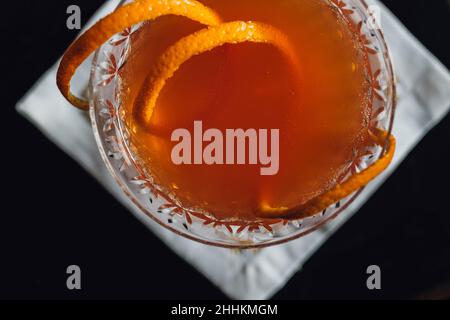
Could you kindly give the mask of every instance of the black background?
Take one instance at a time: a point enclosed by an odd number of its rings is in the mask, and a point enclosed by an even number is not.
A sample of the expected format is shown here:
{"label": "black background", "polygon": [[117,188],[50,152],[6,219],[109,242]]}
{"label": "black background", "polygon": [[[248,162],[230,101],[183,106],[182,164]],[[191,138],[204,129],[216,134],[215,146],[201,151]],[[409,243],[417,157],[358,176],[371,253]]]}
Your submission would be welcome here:
{"label": "black background", "polygon": [[[74,4],[81,6],[83,22],[103,3],[99,0],[41,1],[14,0],[2,2],[2,32],[0,37],[2,69],[1,86],[2,112],[0,116],[2,139],[0,172],[2,179],[0,214],[0,298],[142,298],[203,299],[226,298],[217,288],[165,246],[107,193],[82,169],[48,140],[34,127],[14,111],[14,104],[56,60],[77,34],[65,28],[67,5]],[[450,207],[449,202],[450,117],[432,131],[374,197],[307,262],[302,272],[298,274],[274,297],[278,299],[318,298],[450,298]],[[448,36],[450,29],[450,3],[446,0],[421,0],[409,1],[385,0],[384,2],[403,22],[446,66],[450,68],[450,54]],[[66,290],[66,266],[77,263],[82,269],[83,291]],[[381,265],[382,273],[382,291],[367,291],[365,268],[372,264]]]}

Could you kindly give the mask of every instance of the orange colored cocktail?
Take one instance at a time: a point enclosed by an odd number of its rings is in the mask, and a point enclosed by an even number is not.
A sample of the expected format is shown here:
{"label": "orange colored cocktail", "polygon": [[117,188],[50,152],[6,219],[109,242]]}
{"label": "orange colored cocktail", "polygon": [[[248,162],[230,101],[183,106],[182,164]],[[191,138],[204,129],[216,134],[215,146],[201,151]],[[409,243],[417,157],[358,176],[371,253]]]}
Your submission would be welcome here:
{"label": "orange colored cocktail", "polygon": [[[79,64],[113,35],[140,22],[144,22],[137,31],[127,38],[130,42],[121,54],[124,64],[112,60],[114,77],[118,77],[114,98],[119,106],[111,112],[121,120],[116,124],[125,140],[124,157],[131,157],[137,171],[160,195],[182,211],[196,213],[203,217],[211,216],[222,221],[253,221],[264,219],[298,219],[314,215],[353,193],[371,181],[390,164],[395,148],[395,139],[372,119],[381,107],[372,105],[381,88],[377,79],[381,72],[372,70],[369,55],[377,52],[367,47],[368,39],[360,33],[362,22],[357,25],[347,19],[349,10],[342,9],[341,1],[313,0],[241,0],[237,2],[225,0],[137,0],[120,8],[97,23],[71,45],[64,56],[58,71],[57,82],[61,91],[70,102],[81,109],[88,109],[88,102],[70,93],[70,80]],[[380,157],[361,172],[353,170],[356,163],[375,145],[384,147]]]}
{"label": "orange colored cocktail", "polygon": [[[288,36],[298,56],[301,75],[296,72],[278,49],[264,44],[246,43],[235,45],[227,44],[188,60],[167,83],[160,95],[149,126],[140,124],[133,115],[134,102],[153,62],[171,45],[183,37],[204,27],[183,17],[167,16],[146,24],[132,37],[132,55],[121,70],[122,86],[121,95],[123,116],[129,130],[135,156],[164,192],[170,194],[186,208],[211,212],[218,217],[236,217],[255,218],[263,201],[274,207],[294,207],[311,199],[334,186],[346,173],[350,163],[358,157],[358,153],[368,142],[368,118],[370,114],[368,68],[367,57],[357,37],[342,16],[324,1],[294,0],[283,1],[273,0],[206,0],[202,2],[213,9],[225,20],[256,20],[275,26]],[[280,129],[279,170],[276,175],[261,176],[260,167],[251,164],[237,165],[179,165],[172,163],[171,154],[176,143],[170,140],[172,132],[178,128],[186,128],[193,133],[194,121],[202,120],[203,129],[216,128],[224,132],[230,128]]]}

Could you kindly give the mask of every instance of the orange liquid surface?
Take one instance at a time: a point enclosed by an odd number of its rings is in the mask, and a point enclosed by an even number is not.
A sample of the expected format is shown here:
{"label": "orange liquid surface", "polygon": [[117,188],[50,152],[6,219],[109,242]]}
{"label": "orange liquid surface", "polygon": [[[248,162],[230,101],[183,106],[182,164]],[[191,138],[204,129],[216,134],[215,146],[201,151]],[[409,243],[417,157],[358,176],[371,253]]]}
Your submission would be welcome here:
{"label": "orange liquid surface", "polygon": [[[121,71],[121,85],[122,117],[131,135],[132,153],[162,191],[188,209],[211,213],[219,218],[239,218],[252,219],[258,216],[258,208],[263,201],[273,207],[292,207],[302,204],[336,185],[347,172],[349,165],[368,142],[368,120],[371,110],[367,57],[358,40],[343,17],[324,0],[200,0],[204,4],[217,11],[224,21],[249,20],[267,23],[279,29],[288,36],[296,52],[301,68],[301,75],[294,74],[290,65],[277,48],[267,44],[248,43],[223,46],[194,57],[182,65],[161,92],[151,122],[151,128],[143,128],[133,116],[133,104],[141,86],[153,63],[167,48],[181,38],[205,27],[181,17],[167,16],[146,24],[133,35],[130,56]],[[171,159],[171,152],[176,143],[171,141],[171,134],[177,128],[187,128],[193,133],[193,123],[197,120],[203,121],[204,130],[215,127],[223,132],[228,128],[280,129],[279,173],[273,176],[261,176],[259,165],[174,165]]]}

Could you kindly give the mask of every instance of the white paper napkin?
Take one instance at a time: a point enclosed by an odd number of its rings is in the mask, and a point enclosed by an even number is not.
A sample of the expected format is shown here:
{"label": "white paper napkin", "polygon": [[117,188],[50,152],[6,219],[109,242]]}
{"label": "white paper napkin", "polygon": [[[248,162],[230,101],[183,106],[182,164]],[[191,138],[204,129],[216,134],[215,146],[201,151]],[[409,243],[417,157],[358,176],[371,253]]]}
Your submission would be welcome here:
{"label": "white paper napkin", "polygon": [[[158,235],[170,248],[194,266],[232,299],[268,299],[278,290],[283,287],[293,274],[301,269],[305,262],[330,236],[335,231],[361,207],[382,184],[426,133],[446,115],[450,106],[450,75],[447,69],[425,48],[420,44],[389,10],[377,2],[381,9],[381,20],[385,35],[392,54],[399,81],[398,90],[399,100],[394,133],[398,141],[398,148],[394,162],[390,169],[365,189],[363,194],[350,206],[346,212],[322,229],[305,237],[286,244],[257,251],[247,251],[239,252],[202,245],[180,237],[164,229],[139,212],[121,192],[107,171],[101,159],[93,137],[92,130],[85,114],[68,105],[57,89],[55,83],[56,65],[46,72],[36,84],[17,105],[17,110],[35,124],[46,136],[77,161],[154,233]],[[91,21],[95,21],[116,7],[118,0],[110,0],[98,11]],[[89,70],[89,65],[85,65],[83,72],[86,80]]]}

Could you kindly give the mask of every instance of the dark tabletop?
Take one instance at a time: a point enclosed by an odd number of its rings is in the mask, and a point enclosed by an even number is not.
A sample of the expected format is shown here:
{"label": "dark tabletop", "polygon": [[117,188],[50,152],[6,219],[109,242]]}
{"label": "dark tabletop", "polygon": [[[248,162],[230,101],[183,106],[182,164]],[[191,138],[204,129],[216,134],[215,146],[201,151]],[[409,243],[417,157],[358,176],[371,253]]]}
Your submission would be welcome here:
{"label": "dark tabletop", "polygon": [[[49,141],[31,124],[14,112],[14,104],[56,60],[77,33],[66,29],[66,9],[71,3],[81,6],[83,22],[102,4],[101,0],[83,0],[35,1],[15,0],[5,2],[2,12],[2,64],[6,71],[2,78],[2,164],[0,173],[2,177],[0,228],[0,298],[191,298],[208,299],[225,297],[215,286],[170,250],[119,204],[91,177],[78,165]],[[450,201],[450,141],[450,117],[447,118],[431,132],[368,203],[318,251],[275,297],[279,299],[318,298],[450,298]],[[385,0],[384,2],[400,19],[446,66],[450,68],[450,55],[448,35],[450,28],[450,5],[448,0],[421,0],[409,1]],[[78,264],[83,272],[83,291],[69,291],[66,287],[66,266]],[[368,291],[366,285],[366,267],[374,263],[382,268],[382,291]]]}

